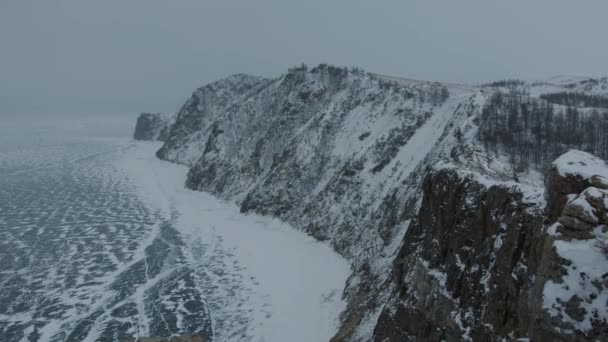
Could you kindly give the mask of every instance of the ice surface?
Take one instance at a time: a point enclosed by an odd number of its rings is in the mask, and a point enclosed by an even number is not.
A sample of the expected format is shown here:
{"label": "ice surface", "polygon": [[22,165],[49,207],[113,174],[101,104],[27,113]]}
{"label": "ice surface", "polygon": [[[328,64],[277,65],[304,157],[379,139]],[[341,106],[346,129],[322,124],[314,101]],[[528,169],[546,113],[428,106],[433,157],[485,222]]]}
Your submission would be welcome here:
{"label": "ice surface", "polygon": [[[238,271],[252,282],[240,283],[217,283],[218,291],[210,296],[230,296],[230,298],[218,298],[222,303],[222,307],[211,307],[215,321],[230,319],[231,311],[248,313],[245,335],[266,341],[321,341],[330,339],[336,331],[339,313],[346,307],[340,296],[350,270],[348,263],[334,252],[327,244],[323,244],[285,224],[273,219],[252,215],[242,215],[234,204],[218,200],[207,194],[184,189],[183,182],[187,172],[187,167],[158,160],[153,153],[161,146],[156,143],[142,142],[132,146],[120,165],[131,174],[131,178],[140,190],[140,195],[148,205],[167,213],[174,212],[178,216],[176,226],[189,243],[191,262],[198,263],[194,251],[202,241],[220,241],[221,249],[215,252],[218,260],[226,257],[242,266]],[[216,299],[208,298],[211,304]],[[226,333],[218,330],[218,334]]]}
{"label": "ice surface", "polygon": [[233,204],[224,203],[205,194],[183,190],[186,168],[155,160],[154,153],[159,144],[131,142],[129,138],[134,117],[122,119],[79,118],[10,122],[0,127],[0,299],[0,342],[25,341],[120,341],[129,336],[165,336],[201,333],[214,335],[216,341],[304,341],[327,340],[335,332],[339,313],[345,307],[340,294],[350,271],[349,265],[327,246],[277,221],[241,214]]}

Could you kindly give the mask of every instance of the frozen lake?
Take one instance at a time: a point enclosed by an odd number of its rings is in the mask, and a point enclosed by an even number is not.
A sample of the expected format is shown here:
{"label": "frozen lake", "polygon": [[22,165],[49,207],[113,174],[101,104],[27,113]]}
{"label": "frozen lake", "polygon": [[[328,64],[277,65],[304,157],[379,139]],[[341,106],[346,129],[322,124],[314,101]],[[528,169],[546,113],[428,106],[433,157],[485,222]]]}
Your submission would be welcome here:
{"label": "frozen lake", "polygon": [[120,341],[130,336],[206,335],[217,341],[327,341],[336,330],[339,314],[344,307],[341,292],[349,271],[348,263],[328,247],[282,223],[268,218],[241,215],[235,205],[220,201],[206,194],[184,190],[183,185],[187,168],[154,159],[158,143],[130,141],[130,134],[135,121],[134,117],[76,118],[21,120],[0,123],[0,341]]}

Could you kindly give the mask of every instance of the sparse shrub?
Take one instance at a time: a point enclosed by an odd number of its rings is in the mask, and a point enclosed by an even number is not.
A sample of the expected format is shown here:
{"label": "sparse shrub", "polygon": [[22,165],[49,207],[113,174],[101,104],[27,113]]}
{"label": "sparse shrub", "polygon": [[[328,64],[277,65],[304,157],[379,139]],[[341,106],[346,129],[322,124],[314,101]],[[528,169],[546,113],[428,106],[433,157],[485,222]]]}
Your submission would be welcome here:
{"label": "sparse shrub", "polygon": [[595,244],[596,246],[605,257],[608,258],[608,243],[606,239],[597,238]]}

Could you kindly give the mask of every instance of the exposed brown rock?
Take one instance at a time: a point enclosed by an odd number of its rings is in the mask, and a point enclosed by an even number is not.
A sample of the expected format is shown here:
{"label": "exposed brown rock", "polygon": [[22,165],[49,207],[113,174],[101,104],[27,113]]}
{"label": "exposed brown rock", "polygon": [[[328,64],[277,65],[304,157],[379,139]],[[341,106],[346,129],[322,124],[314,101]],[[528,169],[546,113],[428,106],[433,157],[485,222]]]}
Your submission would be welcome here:
{"label": "exposed brown rock", "polygon": [[597,188],[601,189],[608,190],[608,179],[605,177],[599,175],[595,175],[591,177],[590,177],[589,181],[591,185]]}
{"label": "exposed brown rock", "polygon": [[552,165],[546,173],[545,182],[545,198],[547,203],[546,205],[545,212],[549,221],[554,222],[562,213],[564,207],[568,201],[568,195],[581,193],[590,183],[580,175],[567,174],[562,176],[556,166]]}
{"label": "exposed brown rock", "polygon": [[[396,290],[393,298],[383,311],[374,330],[374,341],[500,341],[523,337],[536,341],[559,341],[608,340],[608,329],[605,321],[595,320],[587,332],[575,331],[571,322],[565,319],[566,315],[576,321],[583,321],[587,313],[582,305],[586,297],[573,296],[562,300],[560,314],[551,316],[545,309],[543,289],[548,281],[561,285],[572,261],[557,255],[554,242],[597,238],[593,230],[606,220],[608,213],[604,199],[608,196],[608,192],[589,185],[587,179],[569,174],[563,176],[554,168],[547,173],[545,194],[547,201],[545,210],[525,202],[524,197],[517,188],[498,185],[487,187],[480,184],[473,176],[464,176],[453,169],[445,169],[433,172],[426,176],[422,186],[423,196],[421,207],[405,235],[401,249],[395,261],[393,273]],[[547,228],[558,220],[557,235],[547,234]],[[603,285],[598,281],[594,291],[603,291]]]}
{"label": "exposed brown rock", "polygon": [[593,187],[588,187],[590,188],[585,189],[581,195],[584,196],[587,201],[595,210],[595,214],[601,224],[608,224],[608,191],[607,191]]}
{"label": "exposed brown rock", "polygon": [[399,291],[395,306],[385,310],[380,317],[374,333],[375,341],[461,341],[465,332],[475,341],[497,341],[513,332],[519,337],[526,337],[528,330],[533,324],[541,303],[533,280],[545,251],[542,210],[524,203],[522,194],[515,189],[499,186],[486,188],[471,178],[462,178],[455,170],[441,170],[426,177],[423,183],[423,201],[418,216],[411,224],[404,238],[403,245],[395,264],[394,275]]}
{"label": "exposed brown rock", "polygon": [[582,299],[575,295],[568,300],[566,304],[566,308],[565,312],[572,318],[577,321],[583,321],[586,311],[585,309],[580,307],[580,305],[583,301]]}
{"label": "exposed brown rock", "polygon": [[[570,226],[561,225],[557,228],[557,232],[561,234],[561,238],[565,240],[583,240],[592,239],[596,236],[592,233],[591,228],[587,228],[583,229],[572,228],[573,226],[582,225],[588,225],[588,224],[575,218],[570,217],[566,216],[561,216],[559,223],[566,221]],[[571,222],[575,220],[577,222]]]}
{"label": "exposed brown rock", "polygon": [[[601,190],[594,187],[588,187],[580,195],[569,194],[573,198],[567,203],[563,207],[561,215],[557,221],[562,225],[556,230],[562,235],[564,239],[569,240],[575,239],[579,240],[596,238],[593,229],[608,216],[608,212],[605,208],[601,208],[604,204]],[[602,217],[601,221],[598,217]]]}
{"label": "exposed brown rock", "polygon": [[562,215],[569,216],[593,226],[598,224],[598,220],[596,216],[592,213],[588,212],[585,207],[581,202],[586,202],[586,200],[582,197],[576,200],[566,204],[562,212]]}

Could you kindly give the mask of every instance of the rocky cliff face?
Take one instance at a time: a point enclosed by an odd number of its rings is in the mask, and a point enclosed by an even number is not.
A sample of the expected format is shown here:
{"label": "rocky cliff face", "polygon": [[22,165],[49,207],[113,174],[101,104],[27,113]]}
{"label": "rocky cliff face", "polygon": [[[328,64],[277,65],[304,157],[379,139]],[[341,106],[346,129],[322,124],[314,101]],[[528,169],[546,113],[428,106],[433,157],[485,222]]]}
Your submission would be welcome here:
{"label": "rocky cliff face", "polygon": [[410,225],[393,266],[395,289],[379,320],[374,333],[375,341],[458,341],[462,340],[489,341],[518,338],[530,338],[535,341],[561,341],[602,340],[608,337],[608,281],[608,261],[604,242],[608,236],[605,231],[605,176],[608,170],[603,161],[583,152],[571,151],[558,159],[547,172],[545,194],[546,204],[525,195],[540,190],[527,188],[512,182],[491,182],[476,175],[451,166],[429,172],[423,183],[423,200],[419,212]]}
{"label": "rocky cliff face", "polygon": [[559,271],[544,279],[543,300],[544,328],[552,333],[556,340],[570,341],[589,340],[606,340],[608,336],[608,250],[607,209],[608,169],[604,161],[586,153],[572,150],[558,158],[551,166],[546,176],[546,191],[547,205],[545,210],[548,239],[554,253],[549,265]]}
{"label": "rocky cliff face", "polygon": [[[186,186],[238,202],[242,211],[276,216],[322,240],[328,240],[336,250],[351,261],[353,272],[343,292],[349,304],[334,341],[405,340],[496,340],[523,337],[575,340],[573,336],[601,336],[606,314],[597,308],[605,292],[586,289],[574,299],[564,298],[563,277],[574,272],[565,265],[559,241],[590,241],[601,238],[599,216],[580,216],[580,209],[563,209],[581,196],[599,208],[604,190],[585,190],[591,179],[574,184],[572,179],[548,175],[547,200],[543,198],[542,176],[533,171],[520,174],[514,182],[511,164],[500,155],[490,155],[476,140],[481,107],[494,90],[460,85],[447,85],[368,74],[360,70],[321,65],[315,68],[297,67],[275,80],[238,74],[196,90],[177,115],[168,138],[156,156],[190,166]],[[567,235],[561,231],[574,219],[561,219],[562,215],[587,222],[585,233]],[[569,313],[585,308],[586,327],[569,321]],[[595,285],[602,275],[600,268],[586,271],[586,283]],[[604,182],[604,178],[594,177],[594,183]],[[550,291],[544,284],[557,284]]]}
{"label": "rocky cliff face", "polygon": [[170,135],[171,127],[175,119],[173,115],[170,115],[158,113],[155,114],[151,113],[141,113],[137,120],[133,138],[136,140],[154,140],[165,141]]}
{"label": "rocky cliff face", "polygon": [[[419,185],[424,161],[439,139],[452,137],[449,125],[454,115],[465,116],[473,109],[473,91],[447,88],[440,84],[428,82],[396,81],[365,73],[360,70],[321,65],[310,70],[302,67],[294,68],[280,78],[271,80],[242,75],[235,75],[197,90],[179,112],[171,136],[157,154],[161,158],[190,165],[187,187],[208,191],[220,197],[238,201],[242,211],[276,216],[322,240],[330,240],[335,249],[352,261],[354,272],[346,292],[352,307],[345,316],[345,324],[339,335],[344,338],[358,334],[363,322],[374,322],[378,314],[372,309],[379,307],[384,286],[390,279],[389,266],[404,228],[403,217],[409,213],[405,205],[416,206],[415,190]],[[365,340],[371,338],[371,328],[366,328],[360,337]]]}

